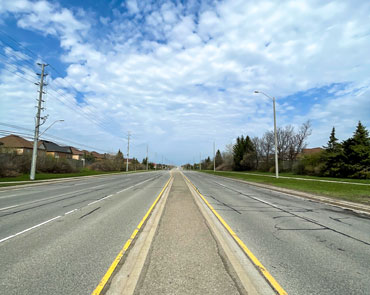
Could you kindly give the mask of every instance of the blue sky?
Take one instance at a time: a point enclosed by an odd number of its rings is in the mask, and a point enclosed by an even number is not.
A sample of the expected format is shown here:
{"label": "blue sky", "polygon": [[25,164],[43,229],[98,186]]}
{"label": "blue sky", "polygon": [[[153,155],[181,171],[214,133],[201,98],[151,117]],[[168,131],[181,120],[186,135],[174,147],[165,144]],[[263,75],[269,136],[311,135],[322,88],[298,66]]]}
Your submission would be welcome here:
{"label": "blue sky", "polygon": [[[60,118],[66,121],[54,125],[46,134],[58,137],[59,142],[109,152],[126,149],[126,135],[129,130],[132,135],[131,155],[142,160],[148,143],[151,159],[157,162],[163,157],[174,164],[181,164],[212,155],[213,140],[221,151],[239,135],[261,136],[273,127],[272,106],[270,99],[252,93],[257,89],[277,98],[277,122],[279,126],[292,125],[297,128],[307,120],[311,121],[313,131],[308,140],[308,147],[325,146],[332,127],[336,127],[338,138],[342,140],[351,136],[359,119],[365,126],[370,127],[370,1],[248,1],[244,0],[206,1],[58,1],[2,0],[0,4],[0,123],[16,125],[31,130],[34,125],[37,71],[36,62],[49,62],[44,114],[50,115],[45,126]],[[11,130],[3,125],[0,129]]]}

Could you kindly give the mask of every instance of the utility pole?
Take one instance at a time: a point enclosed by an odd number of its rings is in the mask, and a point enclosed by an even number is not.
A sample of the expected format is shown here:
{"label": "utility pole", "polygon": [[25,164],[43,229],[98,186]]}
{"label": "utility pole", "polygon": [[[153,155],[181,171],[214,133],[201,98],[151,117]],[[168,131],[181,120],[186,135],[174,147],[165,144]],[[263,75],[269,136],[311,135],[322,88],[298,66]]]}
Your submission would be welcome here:
{"label": "utility pole", "polygon": [[[39,127],[44,123],[46,119],[45,117],[41,117],[42,104],[43,100],[42,101],[43,90],[44,83],[44,78],[47,74],[44,73],[45,66],[47,66],[47,64],[39,64],[37,65],[41,65],[41,71],[40,78],[40,82],[35,84],[40,86],[39,90],[39,94],[37,111],[35,127],[34,138],[34,139],[31,168],[30,175],[30,180],[34,180],[35,178],[36,169],[37,153],[38,147],[39,131]],[[45,120],[44,121],[44,122],[40,124],[41,119]]]}
{"label": "utility pole", "polygon": [[200,159],[199,166],[199,170],[201,170],[201,152],[200,154]]}
{"label": "utility pole", "polygon": [[215,156],[216,156],[215,153],[215,142],[213,142],[213,148],[214,162],[214,173],[216,171]]}
{"label": "utility pole", "polygon": [[148,145],[147,143],[146,157],[146,169],[148,172]]}
{"label": "utility pole", "polygon": [[161,170],[163,170],[163,154],[162,156],[162,161],[161,166]]}
{"label": "utility pole", "polygon": [[128,138],[127,152],[127,156],[126,167],[126,172],[128,172],[128,167],[129,153],[129,147],[130,137],[130,133],[129,131],[127,136]]}

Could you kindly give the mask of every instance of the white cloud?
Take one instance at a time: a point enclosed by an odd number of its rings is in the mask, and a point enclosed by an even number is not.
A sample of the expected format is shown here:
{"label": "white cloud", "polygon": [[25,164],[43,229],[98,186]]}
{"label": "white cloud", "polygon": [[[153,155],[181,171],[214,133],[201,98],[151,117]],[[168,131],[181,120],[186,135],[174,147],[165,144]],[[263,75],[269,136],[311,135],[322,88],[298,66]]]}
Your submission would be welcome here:
{"label": "white cloud", "polygon": [[[313,120],[315,129],[310,141],[315,145],[323,145],[331,125],[339,124],[338,130],[348,137],[359,119],[369,126],[368,92],[370,58],[367,51],[370,46],[370,27],[368,23],[370,4],[365,1],[352,2],[290,1],[221,1],[213,5],[201,5],[196,15],[194,11],[199,6],[194,2],[185,6],[168,3],[155,5],[144,2],[128,1],[126,6],[130,14],[144,17],[141,22],[115,9],[113,19],[100,18],[100,25],[110,32],[104,38],[91,36],[94,28],[82,17],[77,18],[76,13],[52,2],[8,1],[0,5],[0,13],[13,13],[21,27],[57,37],[64,52],[60,59],[68,63],[66,80],[59,78],[54,85],[68,87],[72,82],[78,90],[86,93],[83,110],[104,124],[112,127],[116,136],[130,130],[134,133],[138,149],[145,147],[145,142],[152,142],[153,149],[171,152],[175,158],[177,142],[184,141],[183,146],[193,150],[211,148],[210,142],[215,140],[222,144],[229,143],[231,139],[241,134],[260,135],[272,126],[271,102],[260,96],[251,94],[256,88],[278,97],[278,119],[280,124],[300,124],[307,119]],[[280,101],[286,96],[310,89],[343,82],[353,85],[345,89],[331,89],[337,95],[326,99],[311,97],[315,103],[308,104],[310,109],[299,109],[290,101]],[[80,123],[82,127],[67,134],[76,138],[90,124],[82,118],[70,118],[72,124]],[[54,112],[62,107],[58,101],[50,101],[50,106]],[[112,148],[122,147],[122,143],[105,134],[113,143]],[[71,109],[65,108],[60,114],[64,116],[71,114]],[[72,97],[67,103],[72,106],[78,104]],[[13,108],[12,104],[6,100],[7,108]],[[94,139],[104,145],[105,139]],[[9,97],[17,93],[13,88]],[[198,146],[193,146],[195,142],[200,142]]]}

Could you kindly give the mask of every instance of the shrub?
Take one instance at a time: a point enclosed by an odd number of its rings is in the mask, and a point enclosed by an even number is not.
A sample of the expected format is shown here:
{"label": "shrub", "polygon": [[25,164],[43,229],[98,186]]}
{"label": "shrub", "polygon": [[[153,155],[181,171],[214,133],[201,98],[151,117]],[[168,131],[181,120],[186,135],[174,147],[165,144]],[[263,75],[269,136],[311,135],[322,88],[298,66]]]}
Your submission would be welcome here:
{"label": "shrub", "polygon": [[216,170],[219,171],[232,171],[232,164],[224,162],[224,163],[217,167]]}
{"label": "shrub", "polygon": [[69,173],[76,172],[79,171],[70,164],[72,163],[69,163],[68,159],[62,158],[56,159],[51,156],[45,155],[41,155],[43,156],[38,156],[37,161],[37,171],[39,172],[52,173]]}
{"label": "shrub", "polygon": [[293,167],[293,173],[299,174],[301,175],[322,176],[323,174],[324,165],[323,162],[323,153],[322,152],[318,153],[305,155],[301,158],[299,162],[294,164]]}
{"label": "shrub", "polygon": [[106,160],[97,161],[90,165],[89,167],[91,170],[102,171],[116,171],[114,163],[110,160],[106,159]]}

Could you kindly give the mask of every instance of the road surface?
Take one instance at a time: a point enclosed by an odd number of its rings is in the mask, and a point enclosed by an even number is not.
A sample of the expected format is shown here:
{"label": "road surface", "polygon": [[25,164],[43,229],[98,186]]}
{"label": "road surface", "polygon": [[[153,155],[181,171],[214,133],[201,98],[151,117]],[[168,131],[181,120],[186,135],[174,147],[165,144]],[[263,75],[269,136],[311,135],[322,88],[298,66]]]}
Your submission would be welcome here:
{"label": "road surface", "polygon": [[302,295],[311,294],[369,294],[370,286],[370,216],[356,214],[350,211],[328,205],[290,196],[285,194],[259,188],[233,180],[197,172],[183,172],[206,198],[268,270],[289,294],[298,294]]}
{"label": "road surface", "polygon": [[119,252],[149,208],[169,178],[169,172],[155,172],[101,176],[28,187],[19,187],[0,191],[0,294],[91,294]]}

